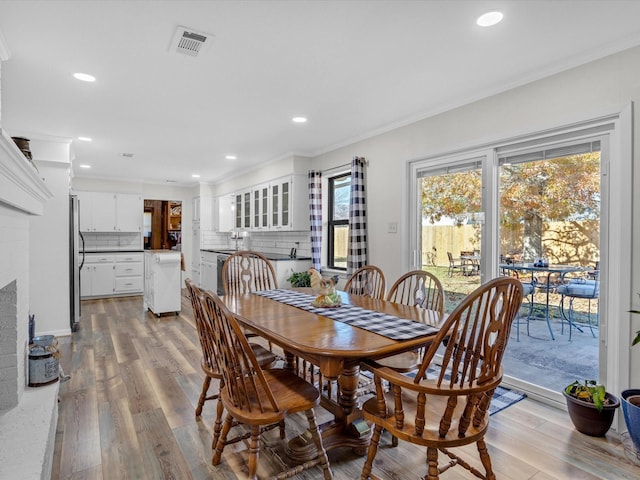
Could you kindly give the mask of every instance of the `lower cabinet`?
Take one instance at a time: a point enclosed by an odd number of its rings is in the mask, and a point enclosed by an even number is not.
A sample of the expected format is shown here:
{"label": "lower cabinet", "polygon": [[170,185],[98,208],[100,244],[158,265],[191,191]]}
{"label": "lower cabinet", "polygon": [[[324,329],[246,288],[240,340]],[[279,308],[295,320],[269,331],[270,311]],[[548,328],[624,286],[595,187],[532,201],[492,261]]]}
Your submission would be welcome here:
{"label": "lower cabinet", "polygon": [[114,294],[115,280],[114,268],[115,262],[115,255],[109,254],[86,254],[84,264],[80,272],[80,285],[81,297],[87,297],[108,296]]}
{"label": "lower cabinet", "polygon": [[140,294],[143,290],[143,253],[131,253],[129,254],[116,254],[115,273],[115,294]]}
{"label": "lower cabinet", "polygon": [[103,297],[119,295],[141,294],[143,290],[143,253],[110,254],[86,253],[84,264],[80,272],[80,292],[81,298]]}
{"label": "lower cabinet", "polygon": [[217,292],[217,254],[203,253],[200,273],[200,285],[202,289]]}

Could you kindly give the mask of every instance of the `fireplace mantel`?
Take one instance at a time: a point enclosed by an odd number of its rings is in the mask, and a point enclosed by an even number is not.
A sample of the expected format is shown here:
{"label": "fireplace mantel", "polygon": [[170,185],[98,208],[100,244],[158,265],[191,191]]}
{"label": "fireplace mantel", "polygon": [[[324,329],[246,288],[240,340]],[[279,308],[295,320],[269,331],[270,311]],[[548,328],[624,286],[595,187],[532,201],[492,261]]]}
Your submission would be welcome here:
{"label": "fireplace mantel", "polygon": [[28,214],[35,215],[43,215],[45,202],[53,196],[36,170],[26,159],[20,150],[6,132],[0,128],[0,204],[4,204]]}

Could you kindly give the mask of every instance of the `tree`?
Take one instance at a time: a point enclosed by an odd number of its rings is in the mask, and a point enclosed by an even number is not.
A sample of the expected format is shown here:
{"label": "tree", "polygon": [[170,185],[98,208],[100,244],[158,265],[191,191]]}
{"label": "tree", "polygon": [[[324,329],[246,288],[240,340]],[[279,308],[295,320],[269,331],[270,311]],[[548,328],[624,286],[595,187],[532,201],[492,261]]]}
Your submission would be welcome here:
{"label": "tree", "polygon": [[[593,239],[593,226],[598,224],[600,212],[600,152],[594,152],[553,159],[534,161],[512,165],[503,165],[500,171],[500,227],[505,232],[522,230],[522,251],[524,258],[531,259],[545,256],[542,243],[544,222],[560,221],[569,222],[572,227],[556,232],[557,241],[571,245],[580,236]],[[444,217],[456,218],[460,224],[473,213],[482,211],[481,198],[481,174],[478,169],[464,172],[425,177],[422,183],[422,195],[423,217],[433,223]]]}

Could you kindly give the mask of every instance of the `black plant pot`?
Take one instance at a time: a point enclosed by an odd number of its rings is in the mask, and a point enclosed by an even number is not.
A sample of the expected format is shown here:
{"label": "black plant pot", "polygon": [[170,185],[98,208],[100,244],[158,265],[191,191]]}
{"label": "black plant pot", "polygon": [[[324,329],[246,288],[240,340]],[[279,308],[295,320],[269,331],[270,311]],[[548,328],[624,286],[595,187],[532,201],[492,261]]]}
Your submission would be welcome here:
{"label": "black plant pot", "polygon": [[569,395],[563,391],[567,404],[569,415],[576,429],[582,433],[591,436],[604,436],[611,426],[614,418],[615,410],[620,407],[620,402],[617,397],[609,393],[605,393],[605,398],[609,399],[609,404],[603,406],[603,410],[599,413],[594,404],[576,398]]}

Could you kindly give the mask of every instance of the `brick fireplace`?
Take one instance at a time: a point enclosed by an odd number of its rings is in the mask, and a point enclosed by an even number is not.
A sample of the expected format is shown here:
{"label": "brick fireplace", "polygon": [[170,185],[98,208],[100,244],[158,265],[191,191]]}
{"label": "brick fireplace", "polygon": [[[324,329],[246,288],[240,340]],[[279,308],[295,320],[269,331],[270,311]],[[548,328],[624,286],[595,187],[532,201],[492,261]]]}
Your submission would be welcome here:
{"label": "brick fireplace", "polygon": [[0,341],[0,478],[17,478],[26,479],[47,478],[51,470],[52,456],[57,418],[57,398],[58,384],[40,388],[27,388],[27,366],[28,322],[30,295],[29,274],[30,219],[35,215],[43,215],[45,203],[52,197],[51,193],[33,166],[29,164],[8,135],[0,128],[0,253]]}

